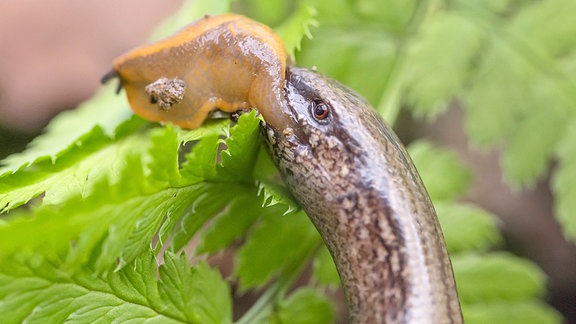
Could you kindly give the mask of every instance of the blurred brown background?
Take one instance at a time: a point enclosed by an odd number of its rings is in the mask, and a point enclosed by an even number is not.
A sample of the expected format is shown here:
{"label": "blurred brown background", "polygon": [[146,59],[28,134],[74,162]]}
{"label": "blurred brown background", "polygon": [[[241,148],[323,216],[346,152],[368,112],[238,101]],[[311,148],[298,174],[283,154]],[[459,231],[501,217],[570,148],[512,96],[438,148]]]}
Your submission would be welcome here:
{"label": "blurred brown background", "polygon": [[[51,117],[61,110],[72,108],[92,94],[98,88],[100,77],[110,69],[112,59],[127,50],[144,42],[155,25],[179,7],[180,0],[153,1],[149,0],[87,0],[83,1],[63,0],[5,0],[0,3],[0,93],[0,157],[19,150],[45,126]],[[497,151],[480,153],[470,149],[461,126],[461,111],[455,106],[449,112],[432,125],[420,125],[421,134],[429,137],[442,144],[455,148],[477,176],[469,199],[500,216],[503,231],[506,235],[508,248],[519,254],[535,260],[550,277],[549,285],[551,289],[550,301],[570,319],[576,320],[576,248],[565,241],[559,227],[553,219],[551,196],[546,178],[534,189],[514,193],[503,182],[499,167]]]}
{"label": "blurred brown background", "polygon": [[154,26],[166,16],[175,11],[180,6],[181,0],[154,1],[150,0],[89,0],[83,1],[61,0],[5,0],[0,2],[0,85],[0,125],[6,128],[32,133],[41,129],[53,115],[64,109],[71,108],[90,96],[99,86],[100,77],[111,68],[112,59],[127,50],[144,42]]}

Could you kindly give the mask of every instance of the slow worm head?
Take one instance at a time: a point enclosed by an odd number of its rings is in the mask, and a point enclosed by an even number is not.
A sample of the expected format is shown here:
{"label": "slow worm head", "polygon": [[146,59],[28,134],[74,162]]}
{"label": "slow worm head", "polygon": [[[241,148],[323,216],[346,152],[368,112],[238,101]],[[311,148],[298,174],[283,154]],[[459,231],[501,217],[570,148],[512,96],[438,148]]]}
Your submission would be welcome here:
{"label": "slow worm head", "polygon": [[289,67],[286,82],[286,94],[288,109],[292,115],[292,122],[282,130],[268,126],[265,133],[272,154],[290,190],[311,218],[329,248],[337,267],[346,296],[351,320],[356,323],[461,323],[462,319],[451,266],[439,224],[432,204],[414,165],[396,136],[364,99],[339,83],[307,69]]}

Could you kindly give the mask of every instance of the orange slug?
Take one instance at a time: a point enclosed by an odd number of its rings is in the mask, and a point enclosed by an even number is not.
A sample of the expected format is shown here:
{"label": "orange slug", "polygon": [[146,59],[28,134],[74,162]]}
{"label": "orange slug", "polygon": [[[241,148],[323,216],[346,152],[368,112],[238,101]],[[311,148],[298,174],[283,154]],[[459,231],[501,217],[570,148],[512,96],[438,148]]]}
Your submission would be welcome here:
{"label": "orange slug", "polygon": [[269,27],[239,15],[229,14],[214,16],[206,16],[189,25],[173,36],[149,45],[137,48],[119,57],[114,60],[114,69],[103,78],[103,83],[114,76],[120,78],[120,86],[125,89],[130,105],[137,114],[148,120],[171,123],[186,128],[196,128],[200,126],[209,113],[217,109],[227,112],[256,107],[268,124],[279,126],[286,122],[287,115],[282,107],[284,100],[284,84],[286,69],[287,55],[283,42]]}

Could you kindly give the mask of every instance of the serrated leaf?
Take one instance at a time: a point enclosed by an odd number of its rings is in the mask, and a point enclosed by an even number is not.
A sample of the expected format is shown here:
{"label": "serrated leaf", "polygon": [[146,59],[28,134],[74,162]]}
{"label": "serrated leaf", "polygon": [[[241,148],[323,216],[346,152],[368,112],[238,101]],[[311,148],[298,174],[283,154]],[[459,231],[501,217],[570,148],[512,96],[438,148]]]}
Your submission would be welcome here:
{"label": "serrated leaf", "polygon": [[232,313],[230,293],[229,287],[216,270],[212,270],[206,263],[202,262],[193,268],[190,268],[187,258],[183,256],[177,257],[167,253],[170,257],[165,260],[165,265],[160,268],[161,283],[164,285],[160,287],[160,296],[164,299],[171,301],[179,311],[184,315],[188,322],[197,323],[231,323],[232,319]]}
{"label": "serrated leaf", "polygon": [[202,233],[201,241],[196,250],[196,254],[209,253],[213,253],[226,248],[237,239],[241,237],[263,212],[259,202],[253,195],[253,191],[240,196],[236,196],[222,213],[215,218],[213,223],[206,231]]}
{"label": "serrated leaf", "polygon": [[202,140],[195,144],[191,151],[186,156],[185,162],[182,165],[180,172],[184,182],[189,183],[195,183],[200,182],[206,179],[212,179],[216,178],[216,168],[219,145],[219,137],[216,133],[203,138]]}
{"label": "serrated leaf", "polygon": [[451,254],[469,251],[486,251],[503,241],[500,233],[496,225],[497,218],[486,211],[472,205],[468,205],[447,203],[438,203],[435,206],[448,249]]}
{"label": "serrated leaf", "polygon": [[[486,54],[473,80],[473,85],[464,97],[466,112],[466,130],[472,140],[481,145],[488,145],[497,144],[504,138],[512,134],[517,120],[527,111],[532,99],[532,81],[534,81],[536,72],[523,55],[501,40],[495,40],[490,51]],[[514,87],[508,86],[514,83]]]}
{"label": "serrated leaf", "polygon": [[[495,144],[512,135],[525,116],[537,110],[546,109],[549,104],[556,105],[560,101],[562,105],[575,106],[574,85],[570,80],[571,76],[561,67],[562,61],[555,56],[563,54],[576,46],[571,37],[575,28],[567,23],[576,11],[574,3],[568,0],[559,0],[528,4],[518,11],[516,16],[503,21],[488,15],[481,16],[494,32],[490,48],[483,58],[470,91],[466,96],[468,112],[467,127],[472,138],[479,144]],[[548,21],[546,12],[558,12],[553,23]],[[545,92],[540,89],[550,89]]]}
{"label": "serrated leaf", "polygon": [[576,242],[576,199],[573,198],[576,197],[576,144],[576,120],[572,118],[569,122],[562,140],[558,146],[557,152],[559,159],[559,165],[552,179],[552,184],[556,199],[555,206],[555,211],[557,219],[562,225],[563,230],[566,236]]}
{"label": "serrated leaf", "polygon": [[473,60],[477,55],[486,33],[470,20],[455,12],[446,11],[438,14],[420,26],[421,34],[416,37],[410,45],[408,56],[403,63],[405,67],[402,76],[407,89],[406,100],[412,104],[412,108],[417,115],[423,115],[429,117],[433,117],[442,112],[448,107],[449,101],[459,94],[463,88],[469,76]]}
{"label": "serrated leaf", "polygon": [[230,136],[225,142],[227,149],[221,152],[222,167],[218,169],[222,179],[226,174],[231,180],[238,181],[242,181],[248,184],[252,183],[252,171],[261,145],[260,136],[260,118],[256,117],[256,113],[253,109],[250,113],[241,115],[237,123],[230,131]]}
{"label": "serrated leaf", "polygon": [[470,171],[464,166],[455,153],[447,149],[435,147],[430,143],[425,141],[417,141],[408,146],[408,151],[413,160],[428,191],[430,196],[433,201],[441,201],[452,200],[464,194],[471,182],[472,175]]}
{"label": "serrated leaf", "polygon": [[163,127],[165,128],[152,129],[150,136],[151,144],[148,154],[144,155],[143,162],[146,167],[146,171],[145,176],[151,177],[150,181],[155,180],[161,182],[166,186],[174,186],[178,184],[180,179],[180,176],[178,168],[178,159],[177,155],[180,144],[177,139],[176,132],[173,127]]}
{"label": "serrated leaf", "polygon": [[328,323],[334,322],[334,311],[328,298],[312,288],[300,288],[280,303],[276,312],[273,316],[272,323],[292,323],[305,324]]}
{"label": "serrated leaf", "polygon": [[[20,218],[0,229],[5,234],[0,242],[1,252],[8,254],[19,250],[58,251],[67,247],[74,240],[75,247],[69,257],[69,263],[76,266],[86,263],[91,259],[96,269],[103,270],[120,255],[123,262],[129,262],[149,244],[163,222],[166,215],[174,222],[187,213],[189,206],[194,206],[193,202],[202,205],[197,200],[207,190],[201,190],[196,186],[172,187],[170,177],[176,177],[177,143],[174,132],[170,128],[152,130],[158,141],[153,138],[151,146],[142,141],[136,143],[143,156],[125,154],[123,164],[118,170],[119,178],[112,184],[106,178],[96,182],[89,196],[83,199],[79,197],[67,200],[59,205],[46,205],[35,211],[35,216],[30,219]],[[28,240],[29,233],[40,232],[45,230],[49,231],[38,240]],[[171,160],[173,165],[172,171],[166,174],[164,165]],[[172,140],[172,145],[166,145],[166,139]],[[146,172],[150,172],[156,176],[145,176]],[[144,169],[141,160],[147,160]],[[118,153],[112,146],[111,153]],[[100,247],[98,251],[93,250],[96,246]],[[163,242],[167,237],[161,237]]]}
{"label": "serrated leaf", "polygon": [[283,215],[287,215],[293,212],[298,210],[300,208],[294,200],[293,200],[291,195],[286,188],[267,181],[261,180],[259,184],[258,191],[258,195],[262,197],[262,207],[269,207],[279,205],[284,206],[285,210]]}
{"label": "serrated leaf", "polygon": [[174,251],[178,251],[184,247],[190,240],[211,218],[224,211],[231,200],[233,200],[236,193],[246,190],[246,187],[237,184],[225,183],[201,184],[190,187],[192,196],[187,207],[185,209],[182,216],[178,220],[179,226],[174,228],[171,239],[171,244],[170,248]]}
{"label": "serrated leaf", "polygon": [[300,51],[302,39],[305,37],[312,39],[312,34],[310,30],[311,27],[318,27],[318,22],[314,19],[317,14],[315,7],[307,5],[300,5],[294,13],[279,26],[274,29],[279,34],[283,41],[291,59],[295,61],[295,52]]}
{"label": "serrated leaf", "polygon": [[[217,273],[202,263],[191,269],[187,259],[168,254],[164,257],[166,265],[161,265],[157,281],[157,266],[154,257],[148,252],[136,260],[133,267],[127,267],[117,272],[110,271],[108,275],[103,277],[96,276],[87,269],[71,272],[57,263],[50,263],[36,255],[3,260],[4,266],[0,268],[0,311],[2,311],[4,323],[19,323],[23,321],[33,323],[78,322],[115,322],[146,321],[161,323],[231,323],[231,312],[229,288]],[[171,298],[166,298],[166,291],[170,292]]]}
{"label": "serrated leaf", "polygon": [[[546,170],[549,159],[554,151],[557,143],[560,140],[569,119],[569,112],[563,107],[555,106],[555,103],[551,102],[542,106],[547,108],[538,109],[528,116],[526,118],[511,137],[503,153],[502,160],[502,167],[509,184],[520,186],[532,185]],[[535,131],[541,129],[545,131]]]}
{"label": "serrated leaf", "polygon": [[146,136],[141,133],[121,139],[110,145],[103,146],[98,142],[95,147],[87,146],[85,151],[80,149],[61,157],[54,165],[49,161],[37,162],[35,168],[18,172],[4,177],[0,185],[0,212],[5,212],[25,203],[41,194],[45,194],[43,204],[59,204],[74,195],[88,196],[93,192],[95,184],[104,180],[111,184],[118,184],[120,171],[125,167],[126,155],[143,153],[138,151],[146,147]]}
{"label": "serrated leaf", "polygon": [[467,305],[463,305],[463,313],[465,322],[469,324],[481,324],[485,323],[502,324],[557,324],[562,323],[562,317],[550,306],[538,301],[532,300],[528,300],[530,301],[482,303]]}
{"label": "serrated leaf", "polygon": [[473,254],[453,255],[452,260],[453,266],[460,299],[462,303],[467,304],[496,301],[515,301],[527,300],[539,297],[545,290],[545,277],[543,272],[534,264],[529,261],[504,252],[481,255]]}
{"label": "serrated leaf", "polygon": [[185,144],[192,141],[196,141],[206,137],[209,137],[214,135],[225,136],[229,136],[228,132],[229,132],[230,121],[227,119],[219,119],[217,120],[208,120],[203,123],[201,127],[191,130],[187,130],[174,126],[177,133],[178,141]]}
{"label": "serrated leaf", "polygon": [[[555,1],[533,2],[528,5],[520,12],[510,28],[512,32],[518,35],[522,35],[531,46],[533,50],[546,52],[539,55],[548,55],[553,56],[562,55],[573,49],[576,44],[573,37],[576,33],[576,28],[575,24],[567,23],[573,19],[573,16],[576,12],[576,2],[569,0],[553,0]],[[556,19],[548,19],[552,14]]]}
{"label": "serrated leaf", "polygon": [[271,213],[266,217],[262,219],[262,224],[253,230],[248,237],[246,243],[237,251],[235,262],[235,273],[239,278],[241,290],[262,286],[269,280],[278,275],[288,268],[310,255],[315,248],[320,244],[320,237],[303,212],[282,216],[280,212],[275,214]]}
{"label": "serrated leaf", "polygon": [[112,86],[101,88],[100,92],[74,110],[63,112],[53,119],[47,127],[44,134],[39,136],[30,143],[24,152],[14,154],[3,160],[0,169],[1,176],[14,172],[33,163],[41,161],[56,161],[59,156],[82,145],[86,141],[101,139],[106,143],[115,133],[116,128],[122,123],[128,120],[132,115],[124,98],[116,95]]}

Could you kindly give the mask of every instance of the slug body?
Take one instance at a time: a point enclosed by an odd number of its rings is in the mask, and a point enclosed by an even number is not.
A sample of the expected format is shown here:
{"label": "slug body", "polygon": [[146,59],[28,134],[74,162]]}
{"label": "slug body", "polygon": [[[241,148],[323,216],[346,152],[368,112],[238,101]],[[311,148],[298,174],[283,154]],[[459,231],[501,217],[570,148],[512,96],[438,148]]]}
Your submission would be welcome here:
{"label": "slug body", "polygon": [[198,128],[210,112],[217,109],[230,112],[258,106],[263,116],[273,125],[280,125],[285,117],[280,106],[284,95],[283,87],[287,57],[283,42],[269,27],[239,15],[226,14],[217,16],[207,16],[193,23],[173,36],[155,43],[138,48],[114,60],[114,70],[103,79],[104,83],[110,77],[119,76],[120,84],[126,91],[130,105],[135,112],[148,120],[171,123],[187,128]]}
{"label": "slug body", "polygon": [[416,169],[399,140],[364,99],[337,82],[305,69],[289,67],[286,82],[286,96],[288,109],[293,117],[282,129],[267,125],[265,131],[270,150],[291,192],[307,213],[321,234],[335,261],[345,293],[351,320],[355,323],[462,323],[462,317],[450,262],[435,211]]}

